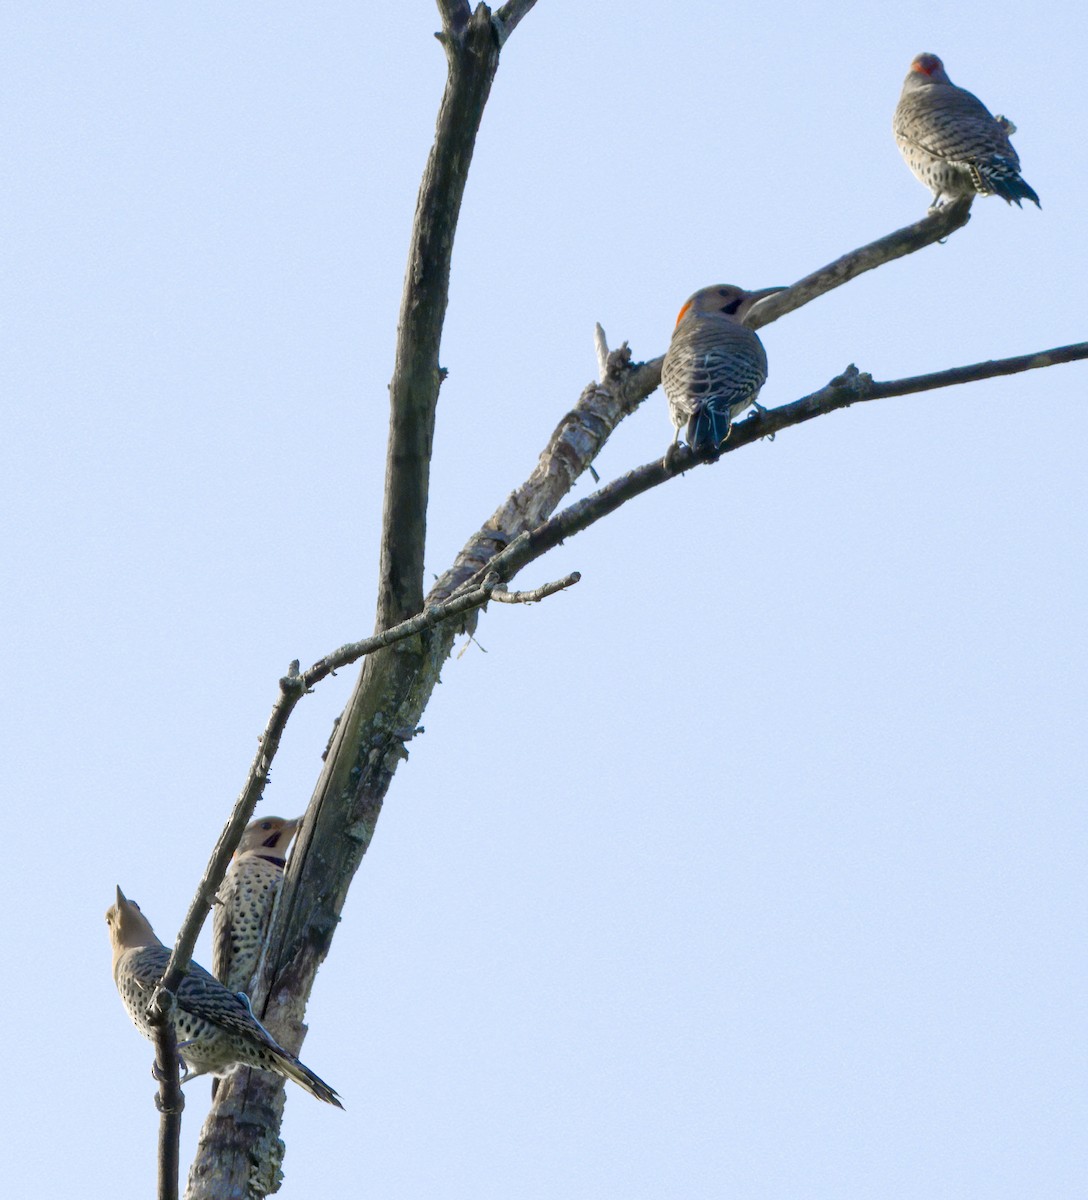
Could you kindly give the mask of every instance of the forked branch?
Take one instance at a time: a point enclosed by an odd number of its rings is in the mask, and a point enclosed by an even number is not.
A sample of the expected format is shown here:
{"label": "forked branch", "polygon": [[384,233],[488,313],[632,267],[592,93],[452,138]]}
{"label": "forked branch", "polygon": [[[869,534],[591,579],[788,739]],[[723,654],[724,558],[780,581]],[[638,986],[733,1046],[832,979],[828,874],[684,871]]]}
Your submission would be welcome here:
{"label": "forked branch", "polygon": [[[792,403],[772,409],[759,410],[735,425],[720,454],[731,453],[764,437],[856,403],[913,394],[1076,361],[1088,359],[1088,341],[1014,357],[972,364],[924,375],[881,382],[851,366],[823,388]],[[720,455],[711,446],[697,452],[682,447],[669,467],[659,459],[629,472],[590,495],[564,509],[535,530],[518,538],[502,556],[497,556],[489,566],[495,568],[502,558],[502,575],[511,579],[520,569],[570,537],[609,515],[629,500],[694,467],[715,461]]]}
{"label": "forked branch", "polygon": [[[604,331],[597,325],[595,339],[601,382],[588,385],[572,410],[565,415],[546,446],[532,475],[504,501],[465,546],[451,567],[436,582],[429,594],[429,602],[440,602],[473,579],[481,579],[484,568],[519,534],[537,529],[549,519],[581,474],[591,465],[618,424],[629,415],[660,385],[663,356],[634,365],[626,344],[609,353]],[[761,327],[871,269],[942,240],[969,220],[970,199],[934,211],[915,223],[850,252],[757,304],[750,312],[748,323],[754,328]]]}
{"label": "forked branch", "polygon": [[454,620],[494,599],[506,603],[528,603],[543,599],[578,583],[581,575],[576,572],[527,592],[506,592],[504,581],[495,571],[477,587],[463,592],[442,605],[434,605],[392,628],[368,638],[343,645],[300,674],[296,660],[279,682],[279,693],[243,787],[211,857],[198,890],[182,924],[160,987],[169,995],[174,994],[188,967],[201,928],[207,917],[232,856],[266,786],[273,758],[278,750],[287,721],[299,700],[324,678],[372,653],[396,644],[447,621]]}

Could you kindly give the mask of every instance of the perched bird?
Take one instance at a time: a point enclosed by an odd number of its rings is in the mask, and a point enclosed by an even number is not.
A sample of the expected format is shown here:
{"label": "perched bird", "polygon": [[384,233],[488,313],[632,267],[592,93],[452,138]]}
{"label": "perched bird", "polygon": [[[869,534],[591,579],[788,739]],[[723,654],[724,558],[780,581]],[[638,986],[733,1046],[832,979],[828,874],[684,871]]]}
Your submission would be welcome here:
{"label": "perched bird", "polygon": [[686,426],[686,441],[694,450],[710,443],[716,447],[727,439],[733,419],[755,401],[767,375],[767,357],[758,336],[742,322],[750,309],[763,297],[785,289],[774,287],[750,292],[732,285],[715,285],[698,290],[681,308],[662,369],[662,380],[677,438]]}
{"label": "perched bird", "polygon": [[[179,1054],[189,1073],[186,1078],[208,1073],[222,1076],[243,1065],[271,1071],[293,1080],[315,1097],[342,1108],[338,1094],[278,1043],[255,1018],[244,994],[234,993],[194,962],[177,989],[174,1022]],[[120,996],[137,1029],[151,1040],[155,1036],[145,1010],[165,971],[171,951],[158,939],[139,906],[125,897],[118,886],[116,902],[106,913],[113,953],[113,973]]]}
{"label": "perched bird", "polygon": [[973,94],[951,83],[939,57],[925,52],[912,60],[892,122],[898,147],[914,175],[935,193],[931,211],[958,197],[995,194],[1019,206],[1024,198],[1041,207],[1038,196],[1019,174],[1020,163],[1008,137],[1016,128],[1005,116],[994,116]]}
{"label": "perched bird", "polygon": [[218,893],[213,916],[212,972],[231,991],[251,994],[251,985],[259,963],[275,898],[283,878],[287,848],[300,823],[300,819],[286,820],[275,816],[252,821],[245,830]]}

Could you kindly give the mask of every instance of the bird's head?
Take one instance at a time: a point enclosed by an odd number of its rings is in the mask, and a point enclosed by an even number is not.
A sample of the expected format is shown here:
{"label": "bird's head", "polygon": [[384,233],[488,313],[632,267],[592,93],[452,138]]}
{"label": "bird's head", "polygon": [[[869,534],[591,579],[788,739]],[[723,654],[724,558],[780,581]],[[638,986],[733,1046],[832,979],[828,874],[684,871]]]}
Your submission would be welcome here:
{"label": "bird's head", "polygon": [[252,821],[244,830],[235,854],[236,859],[248,854],[279,859],[285,858],[287,849],[301,822],[301,818],[287,819],[276,817],[268,817]]}
{"label": "bird's head", "polygon": [[748,291],[734,285],[719,284],[702,288],[689,298],[679,312],[676,324],[678,328],[685,319],[712,316],[723,316],[741,324],[749,310],[760,300],[769,295],[786,290],[782,287],[771,287],[755,291]]}
{"label": "bird's head", "polygon": [[911,64],[908,80],[913,79],[918,82],[950,83],[942,61],[938,56],[931,53],[923,53],[916,56]]}
{"label": "bird's head", "polygon": [[162,945],[137,903],[127,899],[118,885],[116,895],[116,902],[106,911],[106,920],[114,956],[115,967],[118,958],[125,950],[153,945]]}

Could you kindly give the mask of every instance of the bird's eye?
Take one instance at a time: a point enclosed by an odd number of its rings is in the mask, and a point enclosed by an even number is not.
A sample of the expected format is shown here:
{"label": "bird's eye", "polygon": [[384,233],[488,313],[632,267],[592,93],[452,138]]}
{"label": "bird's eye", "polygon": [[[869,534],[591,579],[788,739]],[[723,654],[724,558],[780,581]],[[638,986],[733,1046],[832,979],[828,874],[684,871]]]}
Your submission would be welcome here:
{"label": "bird's eye", "polygon": [[262,823],[261,827],[263,831],[268,831],[271,827],[271,821],[266,820]]}

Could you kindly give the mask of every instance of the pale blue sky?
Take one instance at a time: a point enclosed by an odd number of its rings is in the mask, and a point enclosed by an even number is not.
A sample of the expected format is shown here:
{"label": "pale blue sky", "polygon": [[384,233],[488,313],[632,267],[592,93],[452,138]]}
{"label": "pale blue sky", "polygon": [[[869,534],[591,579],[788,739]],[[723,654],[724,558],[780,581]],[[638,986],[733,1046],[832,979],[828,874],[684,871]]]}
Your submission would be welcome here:
{"label": "pale blue sky", "polygon": [[[643,497],[525,573],[523,587],[579,569],[579,587],[540,606],[488,612],[473,647],[451,662],[393,789],[313,998],[303,1059],[343,1094],[345,1114],[289,1091],[284,1196],[805,1200],[1078,1197],[1085,1195],[1084,919],[1088,367],[1080,365],[856,408],[785,433]],[[155,1146],[150,1047],[131,1029],[112,986],[104,913],[119,882],[171,940],[255,748],[283,669],[371,631],[389,377],[408,232],[444,75],[434,4],[155,4],[9,4],[2,34],[4,532],[8,839],[6,959],[25,988],[5,988],[6,1066],[7,1194],[136,1198],[152,1194]],[[1084,10],[989,3],[812,6],[541,1],[508,43],[480,136],[455,253],[432,489],[427,569],[436,574],[534,463],[549,433],[594,373],[593,322],[645,359],[664,351],[680,303],[704,283],[781,284],[924,214],[928,196],[897,156],[889,125],[904,73],[918,51],[940,53],[952,78],[1019,125],[1015,143],[1043,211],[985,200],[951,240],[871,274],[765,329],[771,406],[816,389],[851,362],[885,379],[1086,339]],[[329,728],[354,675],[346,671],[297,710],[261,812],[295,815],[307,802]],[[605,480],[662,452],[673,434],[660,394],[623,426],[596,463]],[[186,1163],[208,1100],[204,1084],[191,1089],[182,1144]]]}

